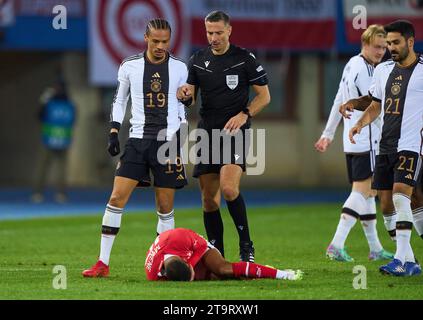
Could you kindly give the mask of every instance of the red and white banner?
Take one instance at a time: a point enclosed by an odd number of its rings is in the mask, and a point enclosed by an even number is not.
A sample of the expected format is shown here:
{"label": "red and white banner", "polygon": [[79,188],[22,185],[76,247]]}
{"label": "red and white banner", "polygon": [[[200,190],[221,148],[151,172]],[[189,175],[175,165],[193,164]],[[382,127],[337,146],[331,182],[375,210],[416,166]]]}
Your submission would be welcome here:
{"label": "red and white banner", "polygon": [[[347,40],[350,43],[360,43],[360,39],[361,35],[364,30],[360,29],[355,29],[353,25],[354,18],[359,15],[361,16],[364,11],[367,16],[367,26],[374,24],[380,24],[384,25],[399,19],[406,19],[413,23],[416,33],[416,41],[423,41],[423,0],[397,0],[393,1],[379,0],[343,0],[344,7],[345,25]],[[364,7],[365,11],[362,10]]]}
{"label": "red and white banner", "polygon": [[137,54],[145,50],[144,34],[149,20],[160,17],[166,19],[172,27],[172,34],[170,50],[172,54],[184,60],[189,59],[190,49],[190,33],[189,26],[188,1],[180,0],[89,0],[88,4],[89,14],[89,40],[90,62],[90,79],[92,84],[105,86],[116,85],[118,68],[123,59],[132,55]]}
{"label": "red and white banner", "polygon": [[50,17],[52,15],[52,11],[55,6],[60,5],[66,7],[68,17],[86,17],[86,4],[87,0],[28,0],[15,0],[16,6],[17,15],[24,16],[46,16]]}
{"label": "red and white banner", "polygon": [[191,2],[192,22],[192,40],[194,46],[202,46],[207,44],[204,17],[213,10],[222,10],[230,15],[233,28],[231,40],[234,44],[248,48],[281,49],[285,48],[294,49],[326,49],[333,46],[335,42],[336,14],[336,0],[312,1],[274,0],[250,0],[246,1],[232,0],[197,0]]}
{"label": "red and white banner", "polygon": [[14,1],[12,0],[0,0],[0,27],[6,27],[14,24],[15,22]]}

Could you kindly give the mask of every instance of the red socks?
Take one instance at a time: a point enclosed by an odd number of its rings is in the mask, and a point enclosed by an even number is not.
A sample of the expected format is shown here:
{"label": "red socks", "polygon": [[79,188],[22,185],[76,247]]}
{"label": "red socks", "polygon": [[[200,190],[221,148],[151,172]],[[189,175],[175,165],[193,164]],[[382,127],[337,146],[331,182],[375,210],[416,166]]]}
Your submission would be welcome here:
{"label": "red socks", "polygon": [[276,279],[277,270],[273,268],[253,263],[247,262],[238,262],[236,263],[232,263],[232,267],[233,273],[235,278],[245,277],[250,278],[271,278]]}

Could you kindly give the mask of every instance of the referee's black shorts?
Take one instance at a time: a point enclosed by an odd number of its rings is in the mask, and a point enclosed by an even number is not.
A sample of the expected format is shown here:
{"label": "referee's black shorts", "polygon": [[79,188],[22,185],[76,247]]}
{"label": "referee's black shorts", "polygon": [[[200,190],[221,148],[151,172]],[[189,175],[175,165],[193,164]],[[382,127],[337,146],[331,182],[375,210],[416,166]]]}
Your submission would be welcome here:
{"label": "referee's black shorts", "polygon": [[209,144],[208,150],[204,150],[199,143],[201,138],[198,139],[196,144],[197,150],[197,158],[196,163],[194,166],[193,177],[197,178],[202,175],[212,173],[220,174],[221,168],[226,165],[231,164],[239,165],[244,173],[246,170],[246,160],[250,145],[250,135],[246,133],[246,129],[242,129],[234,136],[226,135],[213,139],[213,135],[211,130],[207,130],[208,142],[201,141],[201,142]]}
{"label": "referee's black shorts", "polygon": [[129,138],[125,146],[125,150],[119,161],[116,171],[116,176],[124,177],[139,181],[138,187],[147,187],[151,185],[150,171],[154,178],[154,187],[178,189],[184,187],[187,183],[184,165],[181,156],[181,151],[179,142],[178,140],[177,154],[176,159],[171,159],[165,164],[160,163],[158,159],[158,154],[159,148],[167,141],[158,141],[154,139],[145,139]]}

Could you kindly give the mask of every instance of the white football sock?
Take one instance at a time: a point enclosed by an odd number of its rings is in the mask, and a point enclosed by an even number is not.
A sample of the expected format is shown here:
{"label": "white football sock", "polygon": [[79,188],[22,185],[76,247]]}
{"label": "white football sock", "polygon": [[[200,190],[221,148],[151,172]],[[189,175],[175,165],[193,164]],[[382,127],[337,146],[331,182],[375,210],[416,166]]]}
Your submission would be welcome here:
{"label": "white football sock", "polygon": [[[350,214],[342,213],[337,229],[331,244],[340,249],[344,248],[345,241],[350,231],[355,224],[360,214],[367,211],[367,204],[366,200],[360,192],[352,191],[348,198],[345,202],[342,211]],[[353,216],[355,214],[357,218]]]}
{"label": "white football sock", "polygon": [[102,234],[101,237],[101,247],[99,260],[101,260],[104,264],[109,265],[109,261],[112,247],[113,247],[114,240],[116,236],[110,235],[106,235]]}
{"label": "white football sock", "polygon": [[394,211],[392,214],[392,215],[387,216],[383,215],[384,223],[386,229],[390,235],[391,239],[391,240],[396,241],[396,237],[390,234],[392,232],[396,230],[397,213]]}
{"label": "white football sock", "polygon": [[[414,255],[411,246],[410,242],[411,234],[412,229],[398,229],[398,227],[396,231],[397,245],[397,249],[395,255],[395,259],[399,260],[403,263],[410,261],[414,262]],[[411,202],[409,198],[405,195],[400,193],[394,193],[393,196],[393,201],[397,215],[397,227],[399,223],[408,222],[412,225],[413,216],[412,218]]]}
{"label": "white football sock", "polygon": [[340,220],[338,224],[336,232],[332,241],[331,244],[337,248],[342,249],[344,248],[345,242],[346,239],[350,231],[355,224],[357,220],[357,219],[352,216],[348,214],[342,213],[341,216]]}
{"label": "white football sock", "polygon": [[294,277],[295,273],[291,270],[277,270],[276,277],[276,279],[290,280]]}
{"label": "white football sock", "polygon": [[416,230],[420,237],[421,236],[423,235],[423,207],[418,207],[420,208],[417,208],[412,211],[413,213],[413,223]]}
{"label": "white football sock", "polygon": [[373,252],[380,252],[383,248],[378,237],[376,226],[378,220],[374,219],[372,220],[361,221],[361,223],[367,239],[370,251]]}
{"label": "white football sock", "polygon": [[[362,220],[361,223],[368,242],[369,246],[371,252],[380,252],[383,248],[378,237],[377,231],[376,227],[377,221],[376,219],[371,219],[369,220]],[[376,207],[375,198],[373,197],[369,197],[366,202],[367,202],[367,215],[377,216],[376,215]]]}
{"label": "white football sock", "polygon": [[158,217],[157,232],[158,234],[162,234],[161,233],[175,228],[174,211],[173,209],[170,213],[164,214],[157,212]]}
{"label": "white football sock", "polygon": [[397,250],[395,254],[395,259],[396,259],[400,260],[403,264],[407,261],[415,262],[414,257],[414,255],[410,244],[411,234],[411,230],[405,230],[397,229]]}
{"label": "white football sock", "polygon": [[115,238],[120,228],[123,209],[107,205],[104,216],[103,215],[102,228],[101,242],[100,255],[99,260],[101,260],[104,264],[109,265],[110,256],[114,241]]}

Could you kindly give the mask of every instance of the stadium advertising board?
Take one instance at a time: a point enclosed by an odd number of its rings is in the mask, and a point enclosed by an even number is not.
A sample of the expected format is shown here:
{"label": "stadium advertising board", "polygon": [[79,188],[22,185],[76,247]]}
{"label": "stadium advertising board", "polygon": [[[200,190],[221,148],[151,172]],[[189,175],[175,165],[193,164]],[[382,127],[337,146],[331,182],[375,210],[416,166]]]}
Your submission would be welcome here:
{"label": "stadium advertising board", "polygon": [[230,13],[233,30],[231,40],[238,45],[249,48],[280,49],[288,48],[293,50],[326,49],[331,48],[335,42],[336,0],[318,1],[268,0],[251,0],[242,2],[233,0],[199,0],[191,2],[192,18],[192,30],[196,30],[192,35],[193,46],[202,46],[207,44],[204,28],[204,16],[210,11],[219,9]]}
{"label": "stadium advertising board", "polygon": [[[365,14],[367,17],[367,25],[376,23],[384,25],[398,19],[406,19],[413,23],[416,33],[416,42],[423,42],[423,0],[344,0],[343,2],[345,31],[346,41],[350,44],[359,44],[361,34],[364,30],[360,29],[355,29],[352,22],[358,13]],[[356,8],[356,13],[354,13],[354,8]]]}
{"label": "stadium advertising board", "polygon": [[59,1],[55,0],[16,0],[16,6],[17,14],[21,16],[45,16],[50,17],[52,13],[52,8],[58,5],[66,7],[67,11],[67,15],[70,17],[84,17],[86,14],[86,0],[63,0]]}
{"label": "stadium advertising board", "polygon": [[182,59],[188,59],[190,52],[190,37],[189,22],[189,16],[187,12],[187,2],[182,0],[94,0],[88,2],[89,16],[89,27],[90,75],[91,84],[108,86],[116,84],[116,77],[118,68],[123,59],[130,56],[141,52],[145,49],[144,34],[148,21],[156,17],[162,17],[169,21],[172,27],[171,52],[176,56]]}

